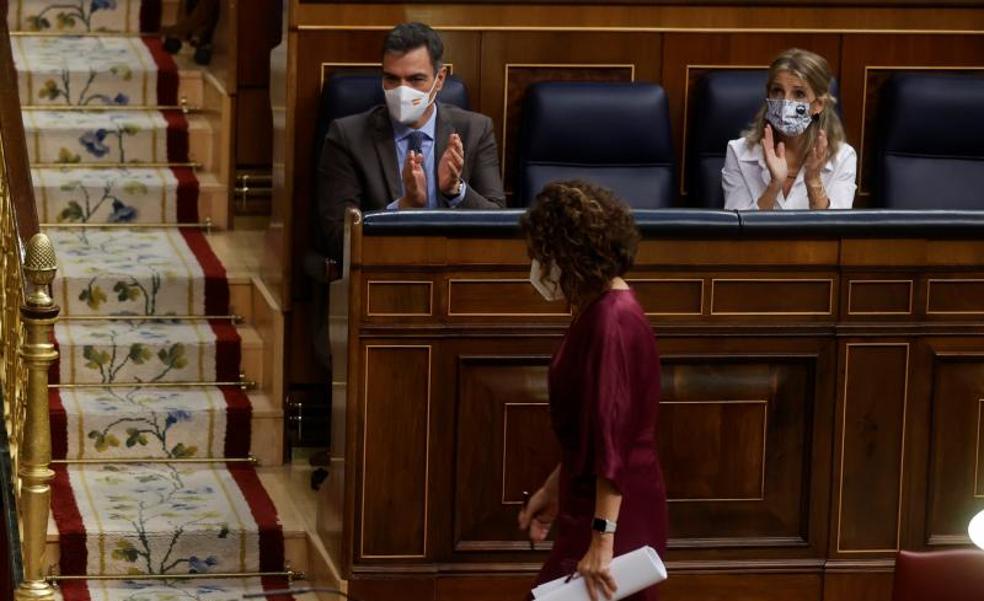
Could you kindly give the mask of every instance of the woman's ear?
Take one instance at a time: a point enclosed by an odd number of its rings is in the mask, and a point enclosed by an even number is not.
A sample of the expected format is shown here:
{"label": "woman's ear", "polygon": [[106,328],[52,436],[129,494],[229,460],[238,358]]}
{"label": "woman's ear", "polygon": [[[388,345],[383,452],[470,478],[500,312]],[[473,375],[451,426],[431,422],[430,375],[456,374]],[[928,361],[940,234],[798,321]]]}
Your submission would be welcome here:
{"label": "woman's ear", "polygon": [[826,102],[825,97],[817,97],[811,104],[811,113],[814,118],[818,118],[821,112],[822,113],[826,106]]}

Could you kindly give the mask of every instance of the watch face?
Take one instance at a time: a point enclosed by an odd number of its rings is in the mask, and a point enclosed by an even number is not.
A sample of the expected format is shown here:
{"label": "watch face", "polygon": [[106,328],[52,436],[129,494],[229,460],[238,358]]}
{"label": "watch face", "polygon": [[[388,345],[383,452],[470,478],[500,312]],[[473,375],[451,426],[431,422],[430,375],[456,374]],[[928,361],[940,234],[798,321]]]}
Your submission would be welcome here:
{"label": "watch face", "polygon": [[592,523],[592,529],[598,532],[603,533],[614,533],[616,529],[616,522],[611,521],[601,518],[595,518]]}

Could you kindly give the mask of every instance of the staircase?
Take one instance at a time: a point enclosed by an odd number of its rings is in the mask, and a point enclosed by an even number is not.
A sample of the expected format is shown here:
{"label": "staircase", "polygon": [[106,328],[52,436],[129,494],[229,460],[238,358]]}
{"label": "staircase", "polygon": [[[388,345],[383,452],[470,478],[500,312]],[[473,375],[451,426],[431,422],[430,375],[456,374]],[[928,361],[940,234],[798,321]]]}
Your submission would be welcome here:
{"label": "staircase", "polygon": [[[157,0],[11,0],[8,14],[33,180],[42,227],[54,244],[60,264],[52,295],[63,312],[54,334],[61,357],[51,370],[50,405],[54,477],[47,555],[64,601],[233,601],[245,594],[286,588],[290,571],[307,568],[307,538],[284,491],[273,486],[282,451],[282,417],[269,370],[269,343],[257,331],[257,309],[264,297],[255,278],[228,268],[222,249],[235,248],[228,211],[228,95],[208,72],[165,53],[157,36],[162,14],[174,16],[177,3]],[[268,595],[268,599],[293,599],[288,595]]]}

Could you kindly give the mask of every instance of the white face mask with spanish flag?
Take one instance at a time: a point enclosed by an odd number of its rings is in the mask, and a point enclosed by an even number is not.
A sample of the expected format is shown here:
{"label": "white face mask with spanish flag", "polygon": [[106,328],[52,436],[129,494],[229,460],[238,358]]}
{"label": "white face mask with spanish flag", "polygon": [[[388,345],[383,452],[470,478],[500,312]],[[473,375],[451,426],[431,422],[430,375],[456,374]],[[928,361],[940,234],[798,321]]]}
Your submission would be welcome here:
{"label": "white face mask with spanish flag", "polygon": [[430,97],[439,78],[435,78],[430,90],[425,92],[403,85],[384,91],[386,102],[390,116],[393,120],[408,126],[417,122],[434,100]]}

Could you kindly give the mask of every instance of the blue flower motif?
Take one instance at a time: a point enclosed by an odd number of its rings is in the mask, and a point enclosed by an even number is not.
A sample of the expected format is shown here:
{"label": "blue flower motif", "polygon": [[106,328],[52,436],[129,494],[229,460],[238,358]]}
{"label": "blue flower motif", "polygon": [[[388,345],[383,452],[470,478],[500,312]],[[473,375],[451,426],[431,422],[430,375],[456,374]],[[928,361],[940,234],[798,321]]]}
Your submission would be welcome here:
{"label": "blue flower motif", "polygon": [[91,4],[91,8],[90,12],[95,12],[99,10],[115,10],[117,6],[116,0],[92,0]]}
{"label": "blue flower motif", "polygon": [[112,212],[107,220],[112,223],[121,223],[133,221],[137,214],[137,210],[131,206],[126,205],[118,200],[114,200],[112,204]]}
{"label": "blue flower motif", "polygon": [[100,129],[87,131],[79,138],[79,142],[83,145],[86,151],[97,157],[105,156],[110,150],[109,146],[103,142],[108,134],[107,129],[101,128]]}
{"label": "blue flower motif", "polygon": [[120,105],[125,105],[129,104],[129,98],[126,94],[118,93],[112,100],[113,104]]}
{"label": "blue flower motif", "polygon": [[191,414],[186,410],[171,410],[166,418],[165,422],[167,426],[173,425],[179,421],[191,421]]}
{"label": "blue flower motif", "polygon": [[189,568],[189,573],[197,574],[200,573],[207,573],[209,569],[219,563],[218,559],[214,556],[209,556],[204,559],[202,559],[196,556],[192,556],[188,558]]}

